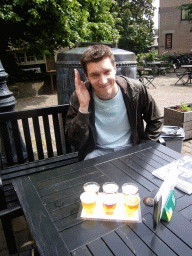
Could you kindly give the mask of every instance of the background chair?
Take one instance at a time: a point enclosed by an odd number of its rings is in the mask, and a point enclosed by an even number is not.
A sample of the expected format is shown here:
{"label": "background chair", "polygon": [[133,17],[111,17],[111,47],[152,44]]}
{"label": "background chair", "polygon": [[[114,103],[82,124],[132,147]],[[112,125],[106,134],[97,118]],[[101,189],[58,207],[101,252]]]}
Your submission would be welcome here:
{"label": "background chair", "polygon": [[142,61],[144,65],[143,67],[139,66],[137,70],[137,71],[139,75],[139,77],[138,78],[141,83],[147,88],[148,88],[150,84],[151,85],[156,88],[154,84],[153,83],[154,78],[155,80],[155,76],[153,74],[153,69],[150,67],[148,67],[145,60]]}
{"label": "background chair", "polygon": [[155,77],[152,75],[144,74],[143,73],[139,79],[146,88],[149,88],[149,85],[152,85],[155,89],[156,87],[153,83],[153,81]]}
{"label": "background chair", "polygon": [[176,73],[176,75],[178,79],[175,84],[175,85],[179,84],[178,85],[180,84],[185,85],[187,83],[188,79],[189,72],[184,72],[182,73]]}

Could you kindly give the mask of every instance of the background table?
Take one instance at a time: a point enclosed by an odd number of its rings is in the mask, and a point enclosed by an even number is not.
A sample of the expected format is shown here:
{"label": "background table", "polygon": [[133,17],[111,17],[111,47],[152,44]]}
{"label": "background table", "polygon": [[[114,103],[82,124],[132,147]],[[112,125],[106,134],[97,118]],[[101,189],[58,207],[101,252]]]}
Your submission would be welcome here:
{"label": "background table", "polygon": [[[120,151],[93,159],[62,167],[58,161],[47,164],[45,160],[42,168],[43,172],[14,180],[13,184],[18,196],[36,244],[41,255],[51,256],[62,255],[80,255],[84,256],[89,255],[99,256],[104,255],[163,255],[192,255],[192,241],[191,237],[192,231],[192,197],[176,189],[175,190],[177,201],[177,205],[170,223],[164,222],[160,222],[155,233],[153,229],[152,215],[153,209],[143,204],[143,199],[151,194],[152,191],[156,191],[162,184],[161,180],[152,175],[152,171],[181,157],[181,154],[174,151],[155,142],[152,141],[135,146],[129,149]],[[101,184],[107,181],[114,181],[121,187],[124,182],[135,182],[138,186],[141,199],[141,205],[142,223],[129,223],[105,221],[98,221],[77,219],[80,203],[79,197],[83,190],[83,183],[93,180]],[[33,168],[39,168],[38,161],[29,171]]]}
{"label": "background table", "polygon": [[153,73],[156,75],[159,75],[163,73],[165,76],[166,74],[166,69],[168,69],[164,66],[162,66],[168,64],[164,61],[148,61],[147,64],[151,66],[150,67],[153,69]]}

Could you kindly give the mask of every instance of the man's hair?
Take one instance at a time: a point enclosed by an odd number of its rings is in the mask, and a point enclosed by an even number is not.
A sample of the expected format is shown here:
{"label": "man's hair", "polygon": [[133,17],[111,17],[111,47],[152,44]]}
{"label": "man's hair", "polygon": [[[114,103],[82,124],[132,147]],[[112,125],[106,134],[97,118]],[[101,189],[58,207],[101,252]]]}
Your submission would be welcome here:
{"label": "man's hair", "polygon": [[114,55],[113,54],[111,48],[105,45],[101,44],[97,45],[89,46],[82,55],[80,61],[83,68],[84,73],[87,74],[87,64],[91,62],[98,62],[103,59],[109,57],[109,58],[111,61],[112,65],[114,65],[115,61]]}

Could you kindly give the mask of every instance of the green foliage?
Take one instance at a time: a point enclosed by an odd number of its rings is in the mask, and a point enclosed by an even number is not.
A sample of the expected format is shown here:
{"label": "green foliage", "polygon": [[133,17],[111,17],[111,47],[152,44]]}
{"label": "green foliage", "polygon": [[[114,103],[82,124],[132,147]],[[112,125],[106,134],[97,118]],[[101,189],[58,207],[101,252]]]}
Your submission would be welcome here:
{"label": "green foliage", "polygon": [[183,112],[187,112],[192,111],[192,106],[188,105],[183,102],[181,102],[181,104],[176,106],[176,109]]}
{"label": "green foliage", "polygon": [[119,44],[120,48],[126,49],[135,52],[136,54],[144,52],[148,52],[151,48],[154,39],[153,28],[153,20],[152,20],[154,13],[153,0],[139,0],[141,1],[135,0],[130,1],[128,0],[116,0],[111,10],[117,12],[117,20],[116,27],[120,33],[120,37]]}
{"label": "green foliage", "polygon": [[153,61],[154,59],[154,53],[150,52],[148,53],[146,53],[145,56],[145,60],[148,61]]}
{"label": "green foliage", "polygon": [[115,15],[110,13],[110,8],[114,0],[28,0],[2,0],[0,7],[1,46],[1,50],[6,50],[8,46],[13,48],[25,50],[26,49],[30,49],[37,54],[49,51],[51,53],[59,47],[72,46],[78,41],[94,41],[97,36],[99,41],[108,42],[112,42],[113,35],[118,41],[118,32],[115,28]]}
{"label": "green foliage", "polygon": [[144,66],[144,62],[142,61],[146,58],[145,57],[144,53],[140,53],[136,55],[137,65],[138,66]]}
{"label": "green foliage", "polygon": [[157,59],[158,57],[158,53],[156,50],[155,52],[143,53],[141,53],[137,54],[136,58],[137,62],[137,65],[140,66],[144,66],[144,64],[143,60],[148,61],[153,61]]}
{"label": "green foliage", "polygon": [[[186,18],[188,18],[188,22],[191,23],[192,23],[192,4],[186,4],[184,5],[176,7],[182,10],[183,10],[187,11],[185,12],[188,13],[188,17]],[[190,31],[191,33],[192,31],[192,27]]]}

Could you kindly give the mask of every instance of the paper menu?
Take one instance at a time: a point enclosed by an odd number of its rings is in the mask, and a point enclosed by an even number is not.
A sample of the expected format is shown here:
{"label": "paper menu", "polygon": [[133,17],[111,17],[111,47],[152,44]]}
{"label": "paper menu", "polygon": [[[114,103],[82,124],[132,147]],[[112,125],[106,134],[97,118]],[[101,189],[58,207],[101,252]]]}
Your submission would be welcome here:
{"label": "paper menu", "polygon": [[192,158],[188,156],[185,156],[180,159],[175,161],[160,168],[159,168],[152,172],[153,175],[159,178],[164,180],[169,172],[172,170],[174,170],[178,175],[177,184],[174,186],[181,190],[189,194],[191,194],[192,192]]}

